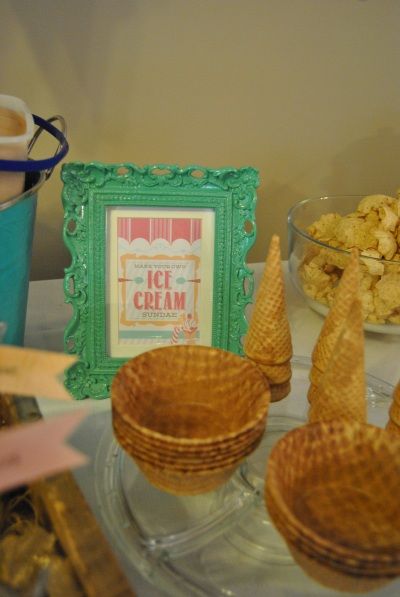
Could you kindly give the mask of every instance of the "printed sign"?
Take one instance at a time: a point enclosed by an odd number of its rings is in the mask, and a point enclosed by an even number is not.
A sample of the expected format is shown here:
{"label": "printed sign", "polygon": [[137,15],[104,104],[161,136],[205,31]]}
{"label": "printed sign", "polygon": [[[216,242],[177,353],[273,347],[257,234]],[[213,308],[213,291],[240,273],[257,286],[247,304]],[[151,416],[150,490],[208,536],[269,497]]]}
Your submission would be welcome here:
{"label": "printed sign", "polygon": [[116,237],[116,250],[113,254],[115,259],[118,288],[116,295],[118,307],[114,316],[114,347],[118,344],[118,354],[140,347],[140,352],[160,345],[210,343],[210,320],[206,313],[211,311],[210,272],[209,261],[205,264],[204,259],[210,260],[210,250],[205,248],[204,229],[210,234],[210,223],[203,217],[196,217],[196,213],[178,217],[169,212],[168,217],[137,214],[129,215],[125,212],[114,214]]}
{"label": "printed sign", "polygon": [[[201,282],[199,269],[201,246],[201,220],[188,218],[118,218],[119,308],[119,340],[135,344],[151,343],[158,344],[160,339],[174,343],[190,342],[195,344],[198,337],[199,319],[199,286]],[[141,239],[145,239],[157,254],[153,255],[140,253]],[[158,254],[158,246],[163,252]]]}

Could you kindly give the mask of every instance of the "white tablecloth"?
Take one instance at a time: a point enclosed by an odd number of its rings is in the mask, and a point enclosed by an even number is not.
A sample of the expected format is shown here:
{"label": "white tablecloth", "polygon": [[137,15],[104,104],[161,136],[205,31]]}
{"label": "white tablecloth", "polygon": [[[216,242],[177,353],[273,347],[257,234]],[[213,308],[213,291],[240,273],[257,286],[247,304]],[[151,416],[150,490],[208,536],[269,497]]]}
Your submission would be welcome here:
{"label": "white tablecloth", "polygon": [[[64,301],[62,280],[50,280],[30,283],[25,346],[49,350],[62,351],[64,329],[71,316],[71,308]],[[90,456],[94,457],[103,426],[104,412],[110,409],[110,400],[96,400],[88,399],[84,401],[58,402],[38,398],[39,404],[44,417],[73,408],[87,408],[91,414],[82,424],[72,439],[73,444]],[[286,291],[288,311],[291,328],[294,352],[298,356],[310,356],[324,318],[311,310],[293,287],[286,272]],[[371,374],[394,385],[400,378],[400,336],[366,333],[366,371]],[[95,514],[100,518],[95,497],[92,465],[76,470],[75,476]],[[158,590],[151,586],[133,569],[125,569],[139,597],[156,597],[161,594]],[[263,264],[254,264],[256,288],[262,272]],[[251,316],[251,308],[247,316]]]}
{"label": "white tablecloth", "polygon": [[[59,351],[63,351],[63,335],[64,329],[71,316],[71,309],[69,305],[64,304],[62,280],[35,281],[30,284],[26,334],[25,341],[26,346]],[[308,307],[301,295],[297,292],[286,274],[286,290],[288,311],[293,341],[294,353],[299,356],[310,356],[322,324],[323,318]],[[378,334],[366,332],[366,370],[371,374],[381,378],[393,384],[397,382],[400,377],[400,335]],[[262,271],[262,264],[254,264],[256,289]],[[252,314],[250,309],[248,317]]]}

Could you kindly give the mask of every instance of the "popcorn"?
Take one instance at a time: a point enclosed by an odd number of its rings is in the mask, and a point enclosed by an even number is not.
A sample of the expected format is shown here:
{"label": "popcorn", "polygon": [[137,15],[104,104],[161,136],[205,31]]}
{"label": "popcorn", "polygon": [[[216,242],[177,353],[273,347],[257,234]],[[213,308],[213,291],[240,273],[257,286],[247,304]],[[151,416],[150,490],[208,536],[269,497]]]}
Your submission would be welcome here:
{"label": "popcorn", "polygon": [[389,323],[400,324],[400,188],[395,197],[382,194],[368,195],[361,200],[355,212],[342,216],[336,213],[324,214],[306,230],[311,236],[335,249],[343,249],[338,251],[310,246],[299,268],[299,272],[305,293],[312,299],[330,306],[333,301],[334,294],[349,257],[347,251],[354,247],[360,251],[361,278],[360,290],[364,319],[372,323]]}
{"label": "popcorn", "polygon": [[366,196],[362,199],[359,204],[357,210],[358,211],[364,214],[368,214],[372,210],[379,210],[379,208],[385,205],[391,205],[396,204],[397,199],[392,197],[380,194]]}
{"label": "popcorn", "polygon": [[375,311],[375,307],[373,293],[371,290],[365,290],[361,292],[361,298],[362,308],[363,314],[365,319],[371,322],[380,323],[376,319]]}
{"label": "popcorn", "polygon": [[342,247],[347,248],[357,247],[361,249],[365,249],[376,248],[377,242],[373,232],[374,228],[374,222],[366,221],[362,216],[356,217],[351,216],[342,218],[337,227],[336,233],[336,237]]}
{"label": "popcorn", "polygon": [[379,210],[379,216],[381,223],[382,230],[395,231],[397,226],[399,222],[399,217],[395,211],[384,204]]}
{"label": "popcorn", "polygon": [[390,260],[393,258],[398,249],[397,243],[395,238],[389,231],[385,230],[378,229],[374,231],[374,235],[378,240],[378,251],[382,254],[385,259]]}
{"label": "popcorn", "polygon": [[309,233],[315,238],[324,242],[328,242],[336,236],[336,230],[337,226],[341,219],[341,215],[334,213],[330,213],[328,214],[322,215],[320,219],[310,226]]}

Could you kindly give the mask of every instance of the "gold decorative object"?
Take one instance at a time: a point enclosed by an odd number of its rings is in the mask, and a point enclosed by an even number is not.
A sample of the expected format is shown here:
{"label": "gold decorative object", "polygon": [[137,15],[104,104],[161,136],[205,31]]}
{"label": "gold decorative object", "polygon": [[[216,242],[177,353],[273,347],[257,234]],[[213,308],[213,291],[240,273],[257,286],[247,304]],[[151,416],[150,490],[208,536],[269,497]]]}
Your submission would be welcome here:
{"label": "gold decorative object", "polygon": [[[0,496],[0,582],[11,589],[17,590],[24,594],[45,594],[51,597],[115,597],[120,596],[133,597],[134,594],[94,516],[71,473],[65,472],[31,484],[18,490]],[[0,394],[0,428],[42,418],[36,399]]]}

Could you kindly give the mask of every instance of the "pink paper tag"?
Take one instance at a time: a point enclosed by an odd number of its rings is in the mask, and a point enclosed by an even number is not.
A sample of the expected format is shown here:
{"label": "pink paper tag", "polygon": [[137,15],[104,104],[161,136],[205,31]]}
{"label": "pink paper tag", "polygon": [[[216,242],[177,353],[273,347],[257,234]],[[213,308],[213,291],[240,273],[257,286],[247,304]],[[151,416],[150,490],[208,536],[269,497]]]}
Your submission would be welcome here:
{"label": "pink paper tag", "polygon": [[3,429],[0,433],[0,492],[11,489],[30,482],[39,478],[57,473],[63,470],[80,466],[88,461],[88,457],[65,444],[64,439],[69,436],[87,414],[85,410],[78,410],[44,420],[24,424],[8,429]]}
{"label": "pink paper tag", "polygon": [[72,398],[63,385],[64,371],[76,361],[76,356],[49,351],[5,345],[0,345],[0,392],[26,396],[32,396],[62,400],[71,400]]}

